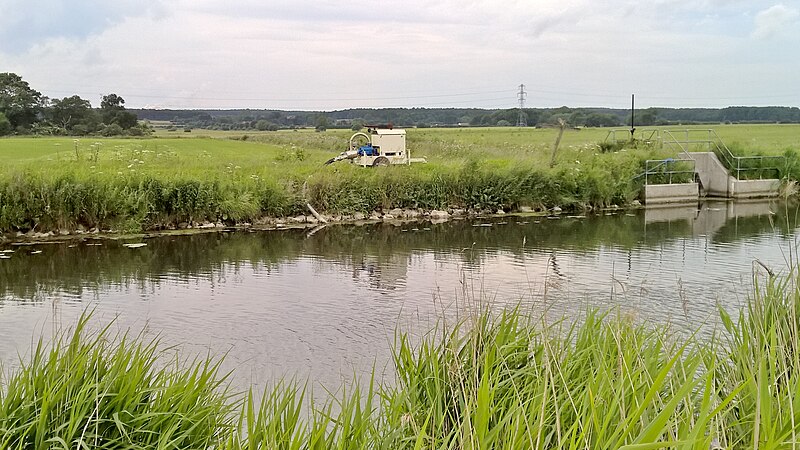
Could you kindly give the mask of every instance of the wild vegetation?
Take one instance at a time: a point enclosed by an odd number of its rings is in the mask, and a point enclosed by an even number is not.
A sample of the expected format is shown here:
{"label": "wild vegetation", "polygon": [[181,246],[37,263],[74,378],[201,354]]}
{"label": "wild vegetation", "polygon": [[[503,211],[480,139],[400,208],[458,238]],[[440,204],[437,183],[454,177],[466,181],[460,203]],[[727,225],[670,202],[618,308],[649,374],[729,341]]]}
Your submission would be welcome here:
{"label": "wild vegetation", "polygon": [[112,136],[122,135],[141,136],[150,133],[150,128],[145,124],[140,125],[135,114],[124,109],[125,99],[115,94],[102,95],[99,109],[93,109],[90,102],[77,95],[56,99],[47,98],[33,88],[16,73],[0,73],[0,136],[16,134],[21,135],[33,134],[38,135],[69,135],[82,136],[89,135]]}
{"label": "wild vegetation", "polygon": [[637,324],[618,314],[591,311],[579,320],[546,323],[519,310],[478,311],[456,324],[441,326],[419,339],[398,331],[393,347],[395,380],[379,385],[369,378],[320,396],[301,381],[284,380],[267,389],[263,396],[231,391],[214,358],[184,362],[175,352],[138,336],[114,335],[109,327],[90,332],[90,317],[84,315],[72,333],[63,333],[49,345],[39,341],[28,360],[0,382],[0,447],[8,449],[41,448],[99,448],[182,449],[186,448],[269,449],[394,449],[697,448],[788,448],[799,439],[800,415],[796,403],[800,395],[800,352],[797,272],[785,278],[770,276],[755,288],[745,311],[734,317],[720,310],[720,330],[709,337],[685,336],[662,326]]}
{"label": "wild vegetation", "polygon": [[[182,223],[223,222],[230,224],[255,221],[265,216],[277,217],[307,214],[306,201],[328,216],[343,216],[399,208],[428,210],[454,208],[476,211],[516,210],[522,207],[580,209],[629,204],[639,196],[644,160],[674,156],[673,150],[645,144],[603,153],[600,145],[608,131],[600,129],[570,130],[565,133],[553,167],[549,167],[557,130],[508,128],[500,129],[472,128],[412,130],[408,139],[412,156],[426,156],[429,163],[369,170],[343,163],[322,167],[322,162],[342,151],[351,132],[343,129],[319,133],[308,131],[286,131],[251,134],[209,133],[210,138],[179,139],[169,132],[157,139],[128,139],[8,138],[0,140],[0,160],[5,170],[0,171],[0,229],[4,232],[52,231],[91,228],[137,231],[173,227]],[[748,150],[791,153],[800,147],[796,125],[727,126],[722,136],[748,136]],[[796,162],[791,158],[784,175],[795,176]]]}

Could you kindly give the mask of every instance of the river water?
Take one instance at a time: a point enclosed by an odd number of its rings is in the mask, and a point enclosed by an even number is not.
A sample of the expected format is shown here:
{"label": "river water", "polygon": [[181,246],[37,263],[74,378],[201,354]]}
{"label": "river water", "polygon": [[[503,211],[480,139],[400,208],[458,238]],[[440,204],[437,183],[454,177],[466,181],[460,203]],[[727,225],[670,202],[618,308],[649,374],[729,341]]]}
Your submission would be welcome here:
{"label": "river water", "polygon": [[518,305],[533,314],[549,318],[577,317],[588,308],[612,308],[643,321],[669,323],[686,331],[715,325],[717,305],[735,312],[747,298],[754,275],[765,272],[761,265],[786,273],[796,250],[798,207],[772,203],[718,203],[687,207],[555,217],[514,216],[435,223],[332,225],[317,230],[237,231],[129,240],[87,240],[53,244],[0,246],[0,362],[8,372],[27,356],[34,340],[75,323],[82,312],[92,308],[97,325],[115,319],[115,328],[133,330],[177,346],[182,355],[225,355],[224,370],[233,370],[236,385],[264,385],[280,377],[293,376],[330,386],[375,367],[379,377],[388,365],[393,334],[398,328],[421,333],[476,308]]}

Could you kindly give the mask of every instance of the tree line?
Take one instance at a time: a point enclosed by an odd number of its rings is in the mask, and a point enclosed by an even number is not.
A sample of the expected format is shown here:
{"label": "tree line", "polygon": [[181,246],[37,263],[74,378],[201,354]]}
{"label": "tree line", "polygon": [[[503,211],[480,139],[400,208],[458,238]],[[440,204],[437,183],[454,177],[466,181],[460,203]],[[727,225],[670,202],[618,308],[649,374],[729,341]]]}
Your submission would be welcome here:
{"label": "tree line", "polygon": [[[189,129],[194,128],[226,130],[273,130],[291,128],[314,128],[321,130],[328,128],[359,128],[366,124],[393,124],[400,127],[513,126],[518,123],[520,110],[516,108],[501,109],[453,108],[358,108],[324,112],[314,111],[262,110],[247,109],[231,110],[153,110],[145,109],[133,110],[141,120],[168,122],[172,127]],[[728,107],[724,108],[649,108],[635,111],[635,126],[737,123],[800,123],[800,110],[796,107]],[[523,110],[523,117],[527,127],[544,127],[557,126],[561,120],[574,127],[609,127],[630,126],[631,111],[627,109],[599,108],[572,108],[564,106],[559,108],[527,108]]]}
{"label": "tree line", "polygon": [[33,88],[16,73],[0,73],[0,136],[15,134],[64,135],[82,136],[89,135],[115,136],[120,135],[143,135],[151,131],[145,123],[140,125],[136,114],[125,109],[125,100],[117,94],[112,93],[102,96],[99,108],[93,108],[89,100],[84,99],[77,95],[61,98],[48,98]]}

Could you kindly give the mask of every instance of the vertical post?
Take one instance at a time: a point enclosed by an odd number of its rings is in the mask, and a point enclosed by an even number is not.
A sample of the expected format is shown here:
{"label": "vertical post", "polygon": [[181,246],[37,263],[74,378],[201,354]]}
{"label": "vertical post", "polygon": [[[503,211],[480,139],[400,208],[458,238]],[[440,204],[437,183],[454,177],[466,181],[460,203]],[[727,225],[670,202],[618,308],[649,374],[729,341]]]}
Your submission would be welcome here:
{"label": "vertical post", "polygon": [[635,94],[631,94],[631,127],[630,131],[631,135],[631,140],[635,139],[634,138],[635,128],[635,113],[634,100]]}

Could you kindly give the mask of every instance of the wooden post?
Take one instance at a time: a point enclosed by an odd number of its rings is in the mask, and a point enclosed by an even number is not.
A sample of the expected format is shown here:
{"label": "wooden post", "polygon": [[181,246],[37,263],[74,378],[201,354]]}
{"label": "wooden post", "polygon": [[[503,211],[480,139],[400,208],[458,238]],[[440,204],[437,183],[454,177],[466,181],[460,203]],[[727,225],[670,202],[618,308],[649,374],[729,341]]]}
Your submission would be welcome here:
{"label": "wooden post", "polygon": [[566,121],[561,118],[558,119],[559,125],[559,132],[553,148],[550,164],[550,168],[554,167],[556,160],[557,151],[565,129],[566,125]]}

